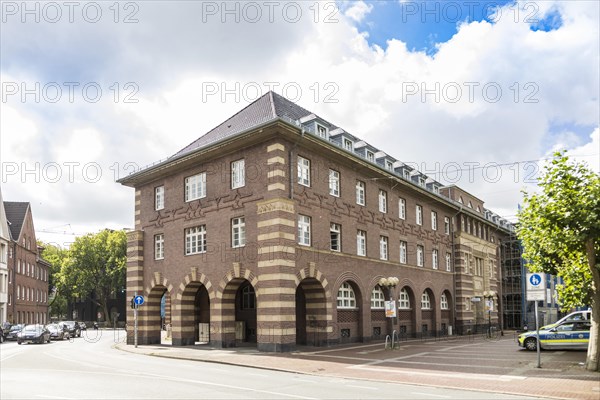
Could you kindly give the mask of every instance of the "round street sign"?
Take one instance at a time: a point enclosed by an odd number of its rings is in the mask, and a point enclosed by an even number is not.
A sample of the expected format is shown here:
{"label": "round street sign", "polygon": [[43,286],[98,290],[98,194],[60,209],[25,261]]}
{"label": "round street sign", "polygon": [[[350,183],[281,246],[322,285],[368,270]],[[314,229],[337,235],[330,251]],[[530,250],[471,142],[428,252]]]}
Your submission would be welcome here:
{"label": "round street sign", "polygon": [[529,277],[529,281],[530,283],[532,288],[536,288],[539,287],[542,282],[542,278],[539,274],[535,273]]}
{"label": "round street sign", "polygon": [[144,304],[144,297],[142,295],[138,295],[134,297],[134,303],[139,306],[143,304]]}

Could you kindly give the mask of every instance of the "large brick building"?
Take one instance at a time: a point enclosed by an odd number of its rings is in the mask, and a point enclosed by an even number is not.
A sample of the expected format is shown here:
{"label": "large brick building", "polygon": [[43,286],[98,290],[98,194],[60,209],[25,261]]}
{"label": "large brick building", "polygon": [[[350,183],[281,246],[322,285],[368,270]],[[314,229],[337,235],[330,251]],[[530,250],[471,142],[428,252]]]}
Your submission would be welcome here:
{"label": "large brick building", "polygon": [[7,312],[9,303],[8,288],[8,280],[9,276],[8,269],[8,252],[10,244],[10,234],[8,224],[4,208],[1,188],[0,190],[0,325],[4,324],[7,320]]}
{"label": "large brick building", "polygon": [[48,278],[50,265],[40,257],[41,250],[37,245],[30,202],[4,202],[4,203],[11,239],[8,251],[8,267],[9,271],[7,320],[12,323],[33,324],[37,323],[44,324],[48,322]]}
{"label": "large brick building", "polygon": [[[165,161],[122,178],[119,183],[135,188],[135,228],[128,236],[127,296],[146,295],[146,303],[139,309],[139,343],[160,343],[161,303],[164,294],[172,325],[173,345],[189,345],[201,339],[217,346],[230,347],[242,342],[256,342],[259,350],[287,351],[299,344],[316,344],[377,339],[396,331],[402,336],[438,335],[489,322],[498,323],[499,239],[510,227],[485,208],[482,201],[456,187],[446,187],[349,133],[271,91]],[[384,304],[391,294],[398,309],[397,318],[385,318]],[[381,278],[396,277],[397,285],[379,286]],[[132,328],[132,311],[127,313]]]}

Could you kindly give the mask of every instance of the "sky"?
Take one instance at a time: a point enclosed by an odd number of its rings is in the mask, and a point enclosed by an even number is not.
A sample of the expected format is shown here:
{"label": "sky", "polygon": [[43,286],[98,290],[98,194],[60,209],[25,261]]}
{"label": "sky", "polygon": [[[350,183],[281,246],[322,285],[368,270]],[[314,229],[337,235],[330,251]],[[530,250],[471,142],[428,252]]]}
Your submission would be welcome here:
{"label": "sky", "polygon": [[485,201],[485,207],[514,222],[523,190],[534,191],[536,179],[554,151],[565,149],[575,159],[600,172],[599,85],[599,3],[595,1],[396,1],[301,1],[281,2],[191,1],[1,2],[0,49],[0,183],[5,201],[30,201],[38,239],[66,248],[76,236],[105,229],[134,228],[134,190],[114,181],[173,154],[271,89],[442,183],[455,184]]}

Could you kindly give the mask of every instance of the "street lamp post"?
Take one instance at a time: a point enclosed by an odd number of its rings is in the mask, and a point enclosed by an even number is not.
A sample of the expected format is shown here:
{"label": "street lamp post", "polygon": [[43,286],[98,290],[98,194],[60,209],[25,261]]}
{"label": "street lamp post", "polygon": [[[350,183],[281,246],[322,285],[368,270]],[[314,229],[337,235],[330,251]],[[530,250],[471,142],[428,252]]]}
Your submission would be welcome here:
{"label": "street lamp post", "polygon": [[487,291],[488,290],[484,291],[483,295],[486,300],[486,306],[488,313],[488,337],[491,337],[491,313],[493,309],[493,299],[496,295],[495,291],[491,290]]}
{"label": "street lamp post", "polygon": [[[392,291],[395,286],[399,283],[399,278],[395,277],[390,277],[386,278],[381,278],[379,281],[379,286],[388,288],[390,307],[390,321],[391,325],[390,334],[393,330],[394,324],[394,320],[396,316],[396,309],[393,304],[394,300],[393,301]],[[386,316],[388,316],[388,309],[386,306]]]}

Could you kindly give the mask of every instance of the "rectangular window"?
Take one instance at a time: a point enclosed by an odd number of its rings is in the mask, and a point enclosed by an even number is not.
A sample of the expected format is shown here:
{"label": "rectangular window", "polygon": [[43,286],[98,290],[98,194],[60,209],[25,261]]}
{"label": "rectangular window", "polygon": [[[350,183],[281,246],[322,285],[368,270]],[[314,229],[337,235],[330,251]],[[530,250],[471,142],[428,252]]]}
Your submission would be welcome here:
{"label": "rectangular window", "polygon": [[298,215],[298,242],[300,245],[309,246],[311,245],[311,218],[303,215]]}
{"label": "rectangular window", "polygon": [[403,241],[401,241],[400,244],[400,258],[399,256],[400,263],[405,264],[407,263],[407,242]]}
{"label": "rectangular window", "polygon": [[424,247],[421,245],[417,245],[417,266],[422,267],[424,266]]}
{"label": "rectangular window", "polygon": [[451,271],[451,253],[447,252],[446,255],[446,271]]}
{"label": "rectangular window", "polygon": [[333,196],[339,197],[340,193],[340,173],[337,171],[330,169],[329,172],[329,194]]}
{"label": "rectangular window", "polygon": [[154,240],[155,256],[155,260],[164,259],[164,234],[156,234],[158,235],[154,235]]}
{"label": "rectangular window", "polygon": [[380,259],[383,260],[388,260],[388,238],[385,236],[380,236]]}
{"label": "rectangular window", "polygon": [[368,150],[366,152],[366,157],[368,161],[373,162],[374,162],[374,153]]}
{"label": "rectangular window", "polygon": [[316,125],[316,129],[317,135],[325,139],[327,138],[328,133],[328,129],[324,126],[317,123]]}
{"label": "rectangular window", "polygon": [[423,219],[423,209],[421,205],[416,205],[416,224],[418,225],[422,225]]}
{"label": "rectangular window", "polygon": [[403,175],[404,179],[409,180],[410,180],[410,172],[407,170],[403,170]]}
{"label": "rectangular window", "polygon": [[344,138],[343,141],[343,145],[344,149],[345,149],[351,152],[353,151],[353,142],[350,140],[346,138]]}
{"label": "rectangular window", "polygon": [[241,159],[231,163],[231,188],[234,189],[239,188],[245,186],[245,160]]}
{"label": "rectangular window", "polygon": [[155,210],[160,210],[164,209],[164,186],[159,186],[155,188]]}
{"label": "rectangular window", "polygon": [[365,205],[365,183],[361,181],[357,181],[356,184],[356,203],[363,206]]}
{"label": "rectangular window", "polygon": [[444,220],[444,233],[447,235],[451,234],[450,233],[450,221],[449,217],[445,217]]}
{"label": "rectangular window", "polygon": [[241,247],[245,246],[245,217],[238,217],[231,220],[231,229],[232,247],[234,248]]}
{"label": "rectangular window", "polygon": [[338,224],[334,223],[330,223],[330,250],[338,252],[342,251],[341,250],[341,226]]}
{"label": "rectangular window", "polygon": [[387,170],[392,171],[393,171],[393,163],[390,161],[386,161],[385,164]]}
{"label": "rectangular window", "polygon": [[439,254],[437,249],[433,249],[432,252],[432,268],[434,269],[438,269],[439,267],[438,258],[438,254]]}
{"label": "rectangular window", "polygon": [[433,211],[431,211],[431,226],[432,230],[437,230],[437,212]]}
{"label": "rectangular window", "polygon": [[372,291],[371,294],[371,309],[384,309],[385,307],[385,300],[383,292],[377,285]]}
{"label": "rectangular window", "polygon": [[185,201],[188,202],[197,199],[206,197],[206,173],[205,172],[189,177],[185,179]]}
{"label": "rectangular window", "polygon": [[404,198],[400,198],[399,201],[399,218],[403,220],[407,219],[406,218],[406,201]]}
{"label": "rectangular window", "polygon": [[305,186],[310,186],[310,160],[302,157],[298,156],[297,167],[298,179],[298,183]]}
{"label": "rectangular window", "polygon": [[402,309],[410,309],[410,300],[408,292],[406,290],[402,290],[400,293],[399,300],[399,308]]}
{"label": "rectangular window", "polygon": [[357,233],[357,255],[362,256],[366,256],[366,232],[362,230],[358,230]]}
{"label": "rectangular window", "polygon": [[387,192],[383,191],[384,190],[379,190],[379,211],[383,213],[386,213],[387,211]]}
{"label": "rectangular window", "polygon": [[185,246],[185,254],[188,255],[197,254],[206,252],[206,228],[205,224],[200,226],[185,229],[185,237],[186,241]]}

